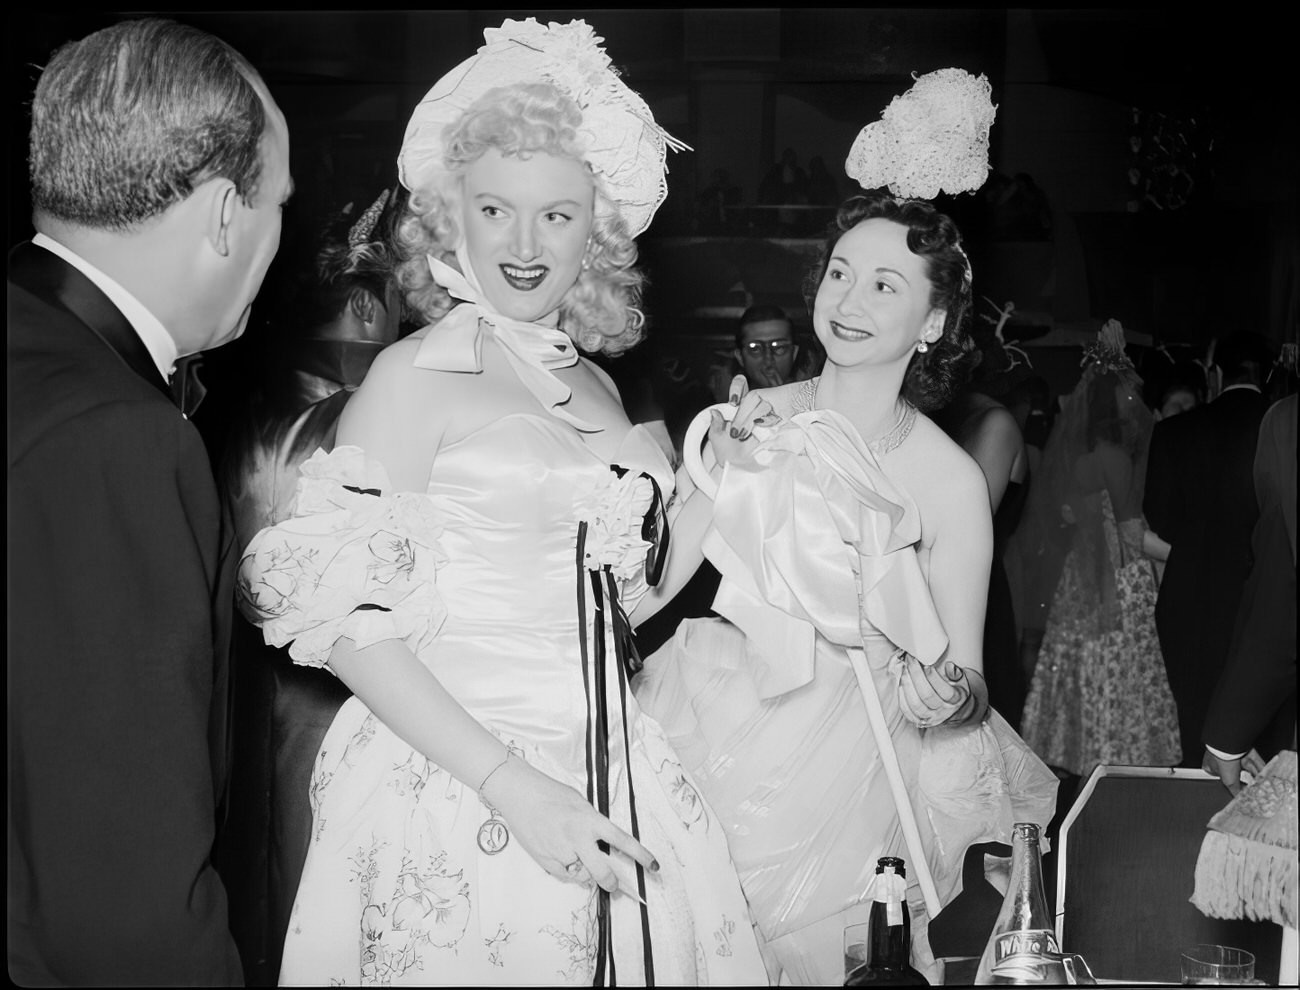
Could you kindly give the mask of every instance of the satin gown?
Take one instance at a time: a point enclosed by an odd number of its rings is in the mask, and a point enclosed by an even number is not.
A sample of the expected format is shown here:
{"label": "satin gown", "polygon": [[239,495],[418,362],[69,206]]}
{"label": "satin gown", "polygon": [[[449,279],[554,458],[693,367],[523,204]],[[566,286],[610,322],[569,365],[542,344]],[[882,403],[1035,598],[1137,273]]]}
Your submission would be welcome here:
{"label": "satin gown", "polygon": [[938,973],[926,939],[928,917],[851,658],[864,656],[878,694],[942,903],[959,893],[962,856],[972,842],[1009,840],[1010,825],[1020,820],[1047,824],[1054,810],[1056,779],[995,712],[979,726],[921,730],[899,708],[898,680],[904,651],[930,664],[941,658],[948,642],[917,554],[921,525],[915,503],[890,478],[848,421],[831,410],[797,412],[758,444],[752,460],[726,465],[703,547],[723,578],[713,606],[723,618],[684,621],[673,640],[648,659],[634,686],[641,705],[661,723],[723,825],[768,958],[770,979],[800,985],[842,984],[844,927],[867,919],[867,890],[879,856],[894,855],[907,859],[914,965],[937,983]]}
{"label": "satin gown", "polygon": [[589,450],[575,430],[543,412],[504,416],[439,450],[426,492],[389,496],[383,469],[353,446],[318,454],[304,466],[296,517],[257,536],[240,567],[245,606],[262,613],[267,640],[287,644],[298,662],[323,663],[336,636],[349,635],[360,644],[402,637],[461,705],[529,764],[582,792],[655,853],[661,871],[638,876],[631,859],[614,855],[626,888],[643,884],[645,907],[625,892],[610,897],[548,875],[509,833],[509,827],[479,796],[396,737],[356,697],[344,704],[322,744],[311,782],[313,835],[285,945],[282,984],[589,984],[602,981],[676,983],[750,984],[766,982],[759,950],[722,830],[656,723],[642,715],[628,688],[614,589],[628,610],[645,588],[643,522],[651,477],[668,493],[672,472],[649,433],[634,426],[615,457],[621,477]]}

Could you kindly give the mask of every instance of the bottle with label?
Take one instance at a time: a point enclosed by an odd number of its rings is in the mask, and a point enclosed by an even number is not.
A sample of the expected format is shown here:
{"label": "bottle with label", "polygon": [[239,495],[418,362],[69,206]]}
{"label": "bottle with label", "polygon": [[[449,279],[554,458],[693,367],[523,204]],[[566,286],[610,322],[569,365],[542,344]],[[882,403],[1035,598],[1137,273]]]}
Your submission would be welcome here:
{"label": "bottle with label", "polygon": [[1092,975],[1080,956],[1060,953],[1044,890],[1038,826],[1032,823],[1018,823],[1013,826],[1011,878],[1005,898],[976,972],[975,985],[1068,985],[1093,983]]}
{"label": "bottle with label", "polygon": [[872,887],[873,898],[869,916],[865,963],[851,972],[845,982],[845,986],[882,986],[929,985],[928,980],[910,965],[911,937],[910,915],[906,899],[906,876],[904,860],[896,857],[880,857]]}

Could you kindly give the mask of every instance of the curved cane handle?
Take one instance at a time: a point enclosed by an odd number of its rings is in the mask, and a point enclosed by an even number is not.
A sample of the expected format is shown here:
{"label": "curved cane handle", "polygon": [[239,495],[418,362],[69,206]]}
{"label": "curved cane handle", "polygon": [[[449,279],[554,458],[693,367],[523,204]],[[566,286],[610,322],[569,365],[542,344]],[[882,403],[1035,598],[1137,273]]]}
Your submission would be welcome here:
{"label": "curved cane handle", "polygon": [[704,466],[701,452],[703,443],[711,421],[711,413],[716,409],[727,422],[733,420],[738,408],[728,402],[711,405],[702,410],[693,418],[686,431],[683,441],[683,462],[688,474],[697,488],[711,500],[716,497],[717,486]]}

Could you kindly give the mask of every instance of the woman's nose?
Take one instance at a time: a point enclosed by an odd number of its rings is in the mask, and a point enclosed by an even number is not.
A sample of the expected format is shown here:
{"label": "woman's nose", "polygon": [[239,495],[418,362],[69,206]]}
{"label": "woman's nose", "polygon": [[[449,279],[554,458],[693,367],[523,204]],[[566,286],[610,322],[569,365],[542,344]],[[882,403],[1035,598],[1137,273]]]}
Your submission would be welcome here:
{"label": "woman's nose", "polygon": [[536,237],[531,225],[525,222],[517,221],[512,230],[512,238],[511,249],[515,256],[522,262],[528,262],[534,259],[538,254]]}
{"label": "woman's nose", "polygon": [[838,300],[837,309],[845,315],[854,316],[859,316],[865,313],[865,307],[863,291],[857,286],[851,286],[845,290]]}

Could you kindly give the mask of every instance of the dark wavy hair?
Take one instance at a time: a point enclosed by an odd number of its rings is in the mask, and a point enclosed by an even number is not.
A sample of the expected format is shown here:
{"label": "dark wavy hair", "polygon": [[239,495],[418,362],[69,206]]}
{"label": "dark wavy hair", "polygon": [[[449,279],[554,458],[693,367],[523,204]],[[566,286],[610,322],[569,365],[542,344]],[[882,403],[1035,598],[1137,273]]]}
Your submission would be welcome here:
{"label": "dark wavy hair", "polygon": [[168,20],[150,18],[125,21],[58,48],[41,75],[32,104],[29,163],[34,208],[62,220],[97,229],[124,230],[157,215],[215,176],[230,179],[246,203],[255,197],[262,167],[261,144],[266,125],[266,110],[257,88],[260,78],[248,61],[223,41],[196,28]]}
{"label": "dark wavy hair", "polygon": [[926,274],[932,285],[930,305],[947,312],[941,336],[925,353],[915,352],[909,364],[901,391],[904,398],[924,413],[943,407],[967,379],[975,363],[974,344],[967,328],[972,299],[969,263],[961,246],[961,234],[953,221],[927,201],[899,199],[881,191],[852,196],[842,204],[828,229],[818,263],[804,278],[803,294],[810,313],[839,238],[863,222],[877,217],[908,227],[907,246],[926,262]]}
{"label": "dark wavy hair", "polygon": [[390,246],[377,241],[350,246],[346,239],[347,229],[328,228],[324,235],[312,269],[299,274],[289,315],[291,323],[299,333],[308,333],[335,318],[348,302],[353,292],[358,289],[367,291],[381,303],[385,303],[389,285],[395,280],[395,261]]}

